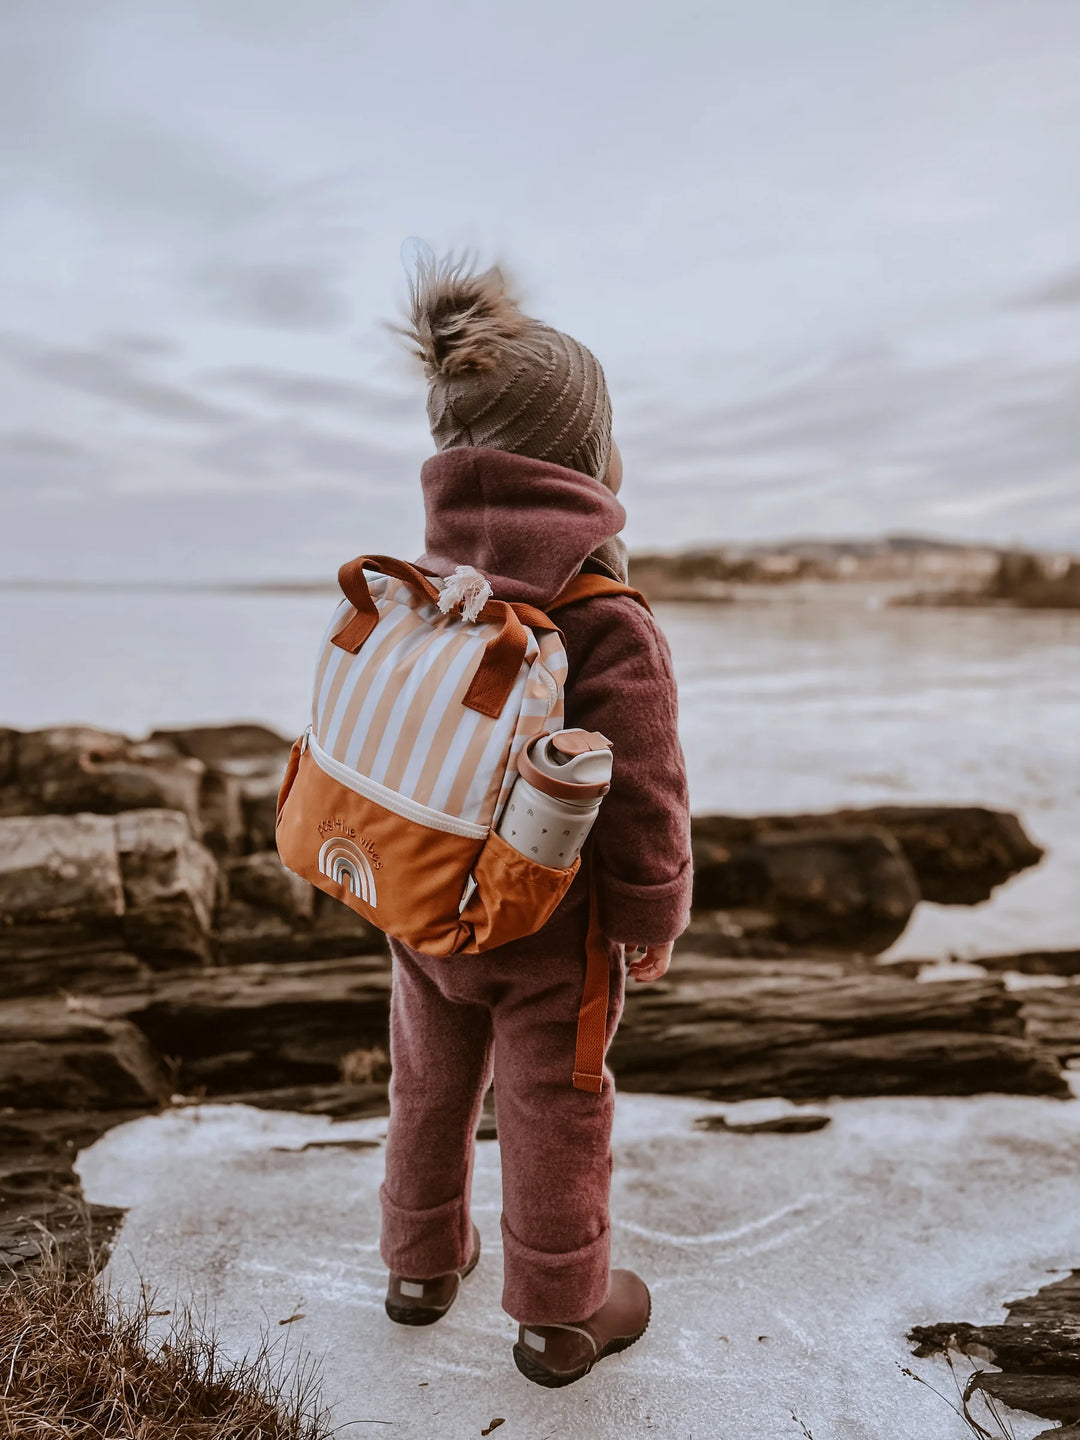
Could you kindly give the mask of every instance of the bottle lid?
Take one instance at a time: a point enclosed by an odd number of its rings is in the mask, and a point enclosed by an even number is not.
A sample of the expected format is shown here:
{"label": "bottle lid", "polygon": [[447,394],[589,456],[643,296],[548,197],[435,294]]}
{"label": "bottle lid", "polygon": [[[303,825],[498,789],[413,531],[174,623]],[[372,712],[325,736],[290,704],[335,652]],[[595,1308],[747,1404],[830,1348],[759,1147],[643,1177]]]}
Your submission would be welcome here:
{"label": "bottle lid", "polygon": [[612,750],[612,742],[599,731],[590,732],[580,729],[564,729],[550,736],[550,749],[563,756],[570,757],[605,749]]}
{"label": "bottle lid", "polygon": [[578,804],[587,804],[603,796],[609,790],[612,765],[611,742],[598,732],[571,729],[538,737],[525,748],[518,758],[518,772],[537,789],[555,798]]}

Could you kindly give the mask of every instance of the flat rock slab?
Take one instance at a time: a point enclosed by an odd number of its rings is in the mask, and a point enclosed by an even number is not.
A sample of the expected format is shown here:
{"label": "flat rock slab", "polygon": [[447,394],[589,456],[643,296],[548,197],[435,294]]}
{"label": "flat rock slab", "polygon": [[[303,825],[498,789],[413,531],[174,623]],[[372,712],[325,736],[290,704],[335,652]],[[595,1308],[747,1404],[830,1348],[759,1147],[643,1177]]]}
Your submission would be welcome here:
{"label": "flat rock slab", "polygon": [[904,930],[921,896],[915,875],[895,838],[883,828],[867,825],[805,829],[761,829],[742,840],[712,833],[723,817],[706,817],[694,823],[694,908],[727,911],[749,909],[770,915],[775,923],[769,938],[792,944],[877,954],[894,942]]}
{"label": "flat rock slab", "polygon": [[1080,1271],[1076,1271],[1043,1287],[1034,1294],[1009,1303],[1005,1323],[974,1325],[966,1322],[915,1327],[909,1336],[919,1356],[950,1350],[989,1357],[1000,1370],[980,1376],[975,1386],[1004,1401],[1050,1419],[1080,1422]]}
{"label": "flat rock slab", "polygon": [[62,924],[74,920],[92,927],[111,923],[124,913],[124,898],[115,824],[111,818],[87,813],[74,816],[13,817],[0,820],[0,916],[5,927],[38,922]]}
{"label": "flat rock slab", "polygon": [[75,1004],[41,999],[6,1002],[0,1009],[0,1109],[112,1110],[154,1104],[165,1098],[169,1090],[167,1069],[140,1029],[123,1018],[106,1018]]}
{"label": "flat rock slab", "polygon": [[[727,1134],[694,1128],[699,1116],[725,1113],[736,1123],[743,1109],[672,1097],[620,1096],[615,1141],[613,1260],[640,1269],[654,1290],[654,1320],[644,1340],[568,1391],[544,1392],[519,1376],[509,1356],[515,1328],[501,1310],[498,1146],[479,1144],[473,1202],[485,1252],[449,1318],[417,1332],[389,1324],[382,1309],[386,1278],[377,1250],[381,1149],[319,1148],[325,1141],[380,1140],[386,1121],[349,1122],[219,1105],[166,1113],[114,1129],[83,1155],[78,1166],[90,1201],[130,1207],[109,1271],[113,1282],[133,1295],[144,1280],[165,1297],[194,1300],[214,1315],[229,1354],[253,1347],[262,1328],[320,1358],[335,1422],[377,1421],[343,1431],[421,1440],[477,1436],[500,1416],[499,1440],[803,1440],[793,1409],[818,1440],[968,1440],[971,1433],[940,1399],[899,1372],[906,1363],[949,1392],[942,1360],[912,1360],[906,1334],[913,1325],[961,1313],[974,1322],[1001,1322],[1006,1300],[1034,1289],[1080,1256],[1080,1105],[1019,1097],[842,1101],[822,1107],[833,1123],[811,1134]],[[1015,1440],[1031,1440],[1048,1422],[1013,1415]]]}
{"label": "flat rock slab", "polygon": [[1054,1054],[1025,1034],[1021,997],[1008,993],[997,980],[972,979],[921,985],[879,968],[828,972],[802,962],[711,960],[680,954],[669,976],[649,987],[629,986],[626,1013],[612,1047],[611,1065],[623,1088],[654,1093],[697,1094],[724,1101],[779,1093],[793,1099],[813,1099],[821,1095],[970,1094],[986,1091],[1054,1095],[1069,1094]]}
{"label": "flat rock slab", "polygon": [[886,832],[895,840],[910,866],[923,898],[941,904],[976,904],[988,898],[995,887],[1040,861],[1044,851],[1028,837],[1019,819],[1013,813],[977,806],[943,805],[853,807],[824,814],[745,817],[706,815],[693,817],[693,831],[696,871],[730,859],[742,847],[760,842],[763,837],[802,836],[811,839],[830,830],[867,828]]}

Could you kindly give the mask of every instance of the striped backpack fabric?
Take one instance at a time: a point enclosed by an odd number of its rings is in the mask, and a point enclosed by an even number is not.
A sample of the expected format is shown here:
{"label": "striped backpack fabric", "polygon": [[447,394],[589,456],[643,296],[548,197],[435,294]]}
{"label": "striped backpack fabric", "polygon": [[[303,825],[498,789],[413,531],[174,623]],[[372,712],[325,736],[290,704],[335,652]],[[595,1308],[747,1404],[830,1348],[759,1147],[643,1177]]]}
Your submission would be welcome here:
{"label": "striped backpack fabric", "polygon": [[[431,956],[478,953],[535,932],[547,921],[573,881],[581,860],[565,871],[543,867],[514,849],[494,831],[522,749],[533,737],[562,728],[567,659],[561,634],[548,614],[531,606],[492,599],[490,585],[479,572],[462,566],[448,579],[388,556],[361,556],[340,568],[343,597],[327,629],[317,662],[311,724],[294,745],[278,801],[277,842],[283,864],[406,944]],[[603,1059],[603,1019],[596,1057],[601,962],[591,954],[583,1007],[574,1083],[597,1091]],[[600,575],[582,574],[559,595],[550,610],[602,593],[640,595]],[[603,962],[603,1010],[606,1018],[607,960]]]}

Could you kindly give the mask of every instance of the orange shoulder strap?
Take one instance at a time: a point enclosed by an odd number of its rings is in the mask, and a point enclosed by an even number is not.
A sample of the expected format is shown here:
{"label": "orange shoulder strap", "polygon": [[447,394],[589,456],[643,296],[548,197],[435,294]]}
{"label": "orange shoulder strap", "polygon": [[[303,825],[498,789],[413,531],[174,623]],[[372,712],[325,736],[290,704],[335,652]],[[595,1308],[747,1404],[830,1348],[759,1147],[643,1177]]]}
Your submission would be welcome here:
{"label": "orange shoulder strap", "polygon": [[594,859],[591,853],[586,857],[590,867],[590,891],[589,922],[586,944],[586,968],[583,993],[579,1012],[572,1083],[575,1088],[598,1094],[602,1091],[608,1014],[610,1002],[610,965],[608,948],[599,925],[598,904]]}
{"label": "orange shoulder strap", "polygon": [[631,597],[647,610],[651,609],[643,595],[633,587],[597,573],[585,572],[574,577],[546,608],[549,613],[557,609],[591,597],[603,595],[625,595]]}

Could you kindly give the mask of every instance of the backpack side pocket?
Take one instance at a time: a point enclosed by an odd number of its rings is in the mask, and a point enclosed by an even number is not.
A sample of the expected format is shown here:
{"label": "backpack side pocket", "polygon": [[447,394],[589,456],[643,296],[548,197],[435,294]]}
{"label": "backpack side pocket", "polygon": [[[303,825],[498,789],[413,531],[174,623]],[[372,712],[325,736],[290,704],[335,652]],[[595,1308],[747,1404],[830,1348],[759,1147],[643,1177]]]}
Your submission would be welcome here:
{"label": "backpack side pocket", "polygon": [[479,855],[473,871],[476,886],[460,918],[470,937],[458,953],[480,953],[534,933],[545,924],[565,895],[580,867],[580,856],[568,869],[554,869],[539,864],[514,849],[502,836],[492,832]]}

